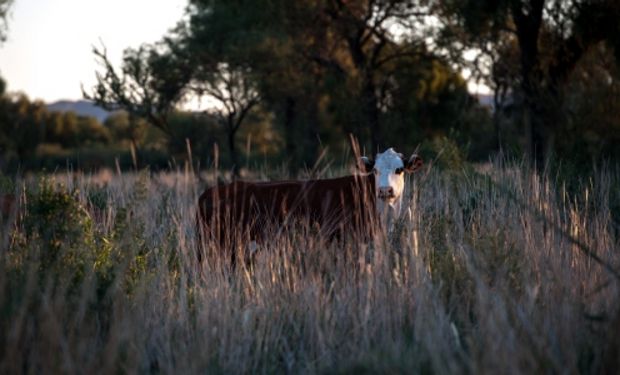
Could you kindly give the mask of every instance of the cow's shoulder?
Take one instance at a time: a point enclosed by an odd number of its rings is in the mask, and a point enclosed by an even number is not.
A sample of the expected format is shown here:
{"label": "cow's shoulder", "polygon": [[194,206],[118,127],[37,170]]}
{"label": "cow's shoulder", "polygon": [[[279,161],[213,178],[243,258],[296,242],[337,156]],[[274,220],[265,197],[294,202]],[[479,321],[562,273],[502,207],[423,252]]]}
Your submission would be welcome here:
{"label": "cow's shoulder", "polygon": [[340,191],[345,190],[350,191],[357,190],[362,187],[367,186],[371,186],[375,183],[372,180],[373,176],[350,175],[346,176],[333,178],[309,181],[309,185],[314,186],[316,190],[321,191],[333,190],[334,191]]}

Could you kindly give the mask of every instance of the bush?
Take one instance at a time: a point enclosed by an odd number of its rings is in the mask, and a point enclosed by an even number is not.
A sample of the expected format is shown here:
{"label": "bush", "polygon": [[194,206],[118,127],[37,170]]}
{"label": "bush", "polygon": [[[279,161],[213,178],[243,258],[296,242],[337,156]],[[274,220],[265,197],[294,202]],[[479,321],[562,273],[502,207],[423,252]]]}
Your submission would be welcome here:
{"label": "bush", "polygon": [[433,161],[433,165],[442,170],[462,170],[466,164],[466,151],[457,144],[452,138],[444,136],[439,136],[423,143],[420,148],[419,154],[424,156],[425,162]]}
{"label": "bush", "polygon": [[25,213],[19,235],[20,240],[17,247],[12,252],[17,264],[21,265],[30,262],[37,263],[40,282],[57,281],[70,281],[62,280],[66,275],[74,284],[81,282],[86,274],[88,265],[93,263],[95,248],[93,224],[88,213],[78,200],[78,190],[69,191],[62,185],[55,186],[48,178],[42,178],[36,190],[28,191]]}

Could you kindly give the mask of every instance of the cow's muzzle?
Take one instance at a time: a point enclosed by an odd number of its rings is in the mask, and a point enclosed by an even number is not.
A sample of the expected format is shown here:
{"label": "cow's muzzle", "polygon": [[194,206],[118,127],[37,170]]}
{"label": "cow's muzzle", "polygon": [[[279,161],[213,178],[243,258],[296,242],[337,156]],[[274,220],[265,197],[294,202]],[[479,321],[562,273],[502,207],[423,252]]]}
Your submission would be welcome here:
{"label": "cow's muzzle", "polygon": [[380,187],[378,193],[378,198],[384,200],[389,200],[395,198],[394,188],[390,187]]}

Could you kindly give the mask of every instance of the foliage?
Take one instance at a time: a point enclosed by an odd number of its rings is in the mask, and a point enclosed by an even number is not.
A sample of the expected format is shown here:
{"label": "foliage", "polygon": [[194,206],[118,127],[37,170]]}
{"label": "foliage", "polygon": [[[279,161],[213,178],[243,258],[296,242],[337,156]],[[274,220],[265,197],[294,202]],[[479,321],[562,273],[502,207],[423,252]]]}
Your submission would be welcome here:
{"label": "foliage", "polygon": [[65,149],[103,145],[109,144],[112,140],[108,129],[98,122],[95,118],[79,116],[72,112],[61,113],[49,112],[41,101],[31,101],[24,95],[5,95],[0,97],[0,162],[0,168],[5,168],[6,164],[17,163],[28,165],[36,158],[37,151],[43,144],[49,144],[43,147],[56,147],[51,145],[57,145]]}
{"label": "foliage", "polygon": [[120,142],[127,141],[135,147],[143,143],[146,133],[146,128],[147,124],[144,120],[135,117],[124,111],[120,111],[113,113],[104,121],[104,125],[109,131],[113,139]]}
{"label": "foliage", "polygon": [[[541,167],[552,161],[568,159],[585,174],[593,163],[617,157],[616,87],[620,37],[617,20],[620,10],[617,1],[547,0],[466,1],[360,0],[247,1],[191,0],[181,21],[157,42],[126,50],[119,67],[109,60],[105,46],[92,50],[101,67],[96,74],[97,84],[83,93],[108,109],[125,111],[113,114],[104,126],[72,114],[47,114],[42,103],[17,95],[7,95],[0,83],[0,168],[68,165],[63,159],[42,160],[43,155],[92,155],[96,160],[79,160],[81,165],[101,165],[100,149],[132,149],[134,166],[146,166],[154,158],[158,167],[187,158],[190,148],[201,166],[212,165],[214,144],[222,151],[221,164],[235,175],[257,155],[289,167],[289,173],[314,166],[318,159],[348,153],[348,134],[356,136],[366,150],[377,151],[392,146],[404,149],[446,138],[455,142],[469,160],[487,160],[492,153],[527,154],[531,163]],[[475,80],[494,89],[491,109],[480,105],[467,88]],[[198,99],[208,105],[204,113],[183,113],[181,107]]]}
{"label": "foliage", "polygon": [[103,68],[103,72],[96,72],[97,83],[90,94],[83,89],[84,97],[93,101],[104,108],[112,111],[123,110],[134,116],[141,117],[168,135],[170,131],[167,121],[169,113],[173,111],[174,107],[184,96],[184,87],[187,83],[191,71],[187,67],[180,64],[167,50],[174,48],[168,40],[156,45],[144,45],[137,49],[125,49],[123,57],[123,65],[119,73],[108,59],[106,48],[93,48],[93,52]]}
{"label": "foliage", "polygon": [[43,102],[30,102],[25,96],[21,95],[13,98],[9,97],[4,97],[0,98],[3,109],[1,113],[2,118],[0,122],[0,143],[4,154],[9,153],[14,153],[21,159],[27,159],[33,152],[37,145],[44,136],[44,131],[43,122],[45,114],[45,108]]}
{"label": "foliage", "polygon": [[[9,10],[14,0],[0,0],[0,44],[6,40],[7,30],[8,26],[7,25],[7,19],[9,15]],[[3,90],[0,90],[0,94],[2,94]]]}
{"label": "foliage", "polygon": [[[461,116],[474,108],[462,82],[446,63],[437,58],[425,47],[426,41],[412,29],[427,27],[430,8],[425,2],[409,1],[364,2],[314,1],[289,2],[209,1],[191,1],[187,11],[187,17],[159,43],[127,51],[120,72],[116,71],[103,50],[94,50],[104,69],[97,74],[99,84],[87,96],[110,108],[120,107],[162,129],[169,137],[173,137],[169,119],[172,109],[185,96],[205,96],[218,104],[209,110],[221,123],[226,136],[219,136],[218,143],[227,145],[229,164],[236,174],[240,163],[237,147],[240,127],[258,112],[268,113],[275,123],[272,127],[280,133],[283,140],[282,156],[292,169],[313,165],[319,156],[319,148],[328,146],[337,151],[342,151],[342,139],[352,132],[373,149],[385,146],[400,134],[399,141],[425,133],[431,124],[449,122],[450,116]],[[406,29],[397,36],[390,30],[397,23]],[[396,103],[401,97],[406,105]],[[200,141],[189,138],[195,146]]]}
{"label": "foliage", "polygon": [[460,142],[458,133],[452,130],[446,135],[438,135],[432,138],[426,140],[419,145],[418,155],[423,155],[424,161],[433,167],[446,171],[462,172],[465,169],[472,168],[468,161],[469,144]]}
{"label": "foliage", "polygon": [[84,281],[88,266],[96,255],[92,222],[88,214],[77,199],[78,191],[69,192],[62,186],[56,187],[47,178],[42,178],[36,190],[28,192],[22,226],[16,234],[16,244],[9,252],[9,263],[20,270],[27,271],[27,265],[37,265],[36,270],[41,287],[47,284],[69,286],[73,289]]}
{"label": "foliage", "polygon": [[[555,141],[562,136],[569,125],[570,109],[565,107],[565,96],[571,96],[571,79],[580,62],[586,59],[590,50],[603,42],[618,55],[620,32],[617,21],[620,10],[617,2],[612,0],[592,1],[520,0],[498,1],[457,1],[447,0],[437,2],[437,11],[444,24],[444,42],[451,46],[456,57],[468,48],[476,50],[478,57],[468,66],[489,83],[502,97],[509,90],[516,110],[515,122],[523,128],[525,148],[532,163],[542,167],[556,151],[563,151],[561,147],[556,149]],[[614,74],[613,70],[606,69],[606,74]]]}
{"label": "foliage", "polygon": [[591,49],[576,67],[567,86],[564,102],[564,110],[567,114],[566,122],[564,126],[559,127],[556,144],[558,155],[562,158],[569,158],[572,163],[581,164],[581,171],[589,169],[590,165],[606,159],[620,160],[620,151],[617,146],[620,142],[620,115],[617,104],[620,99],[620,84],[618,79],[620,71],[610,49],[604,44],[599,44]]}
{"label": "foliage", "polygon": [[213,150],[213,144],[217,142],[225,132],[221,125],[216,118],[207,114],[177,112],[170,116],[171,129],[173,129],[172,134],[167,140],[167,149],[170,154],[182,159],[188,158],[188,141],[194,158],[207,166]]}

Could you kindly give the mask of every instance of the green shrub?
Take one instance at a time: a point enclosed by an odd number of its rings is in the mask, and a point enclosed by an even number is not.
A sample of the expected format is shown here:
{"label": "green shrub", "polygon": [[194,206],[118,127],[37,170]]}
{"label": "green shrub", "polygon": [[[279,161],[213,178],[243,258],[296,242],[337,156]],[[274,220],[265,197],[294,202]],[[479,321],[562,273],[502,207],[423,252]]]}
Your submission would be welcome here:
{"label": "green shrub", "polygon": [[48,178],[42,178],[36,190],[27,192],[27,200],[23,222],[20,245],[16,255],[25,261],[34,261],[39,263],[39,274],[42,280],[47,276],[51,276],[53,280],[58,280],[67,276],[74,282],[80,282],[84,277],[88,263],[92,264],[94,245],[95,247],[93,224],[89,214],[78,200],[78,190],[69,191],[62,185],[55,186]]}
{"label": "green shrub", "polygon": [[424,155],[425,161],[432,161],[433,165],[443,170],[461,170],[466,164],[466,151],[459,146],[451,137],[441,136],[432,139],[431,141],[427,141],[422,144],[419,154]]}

